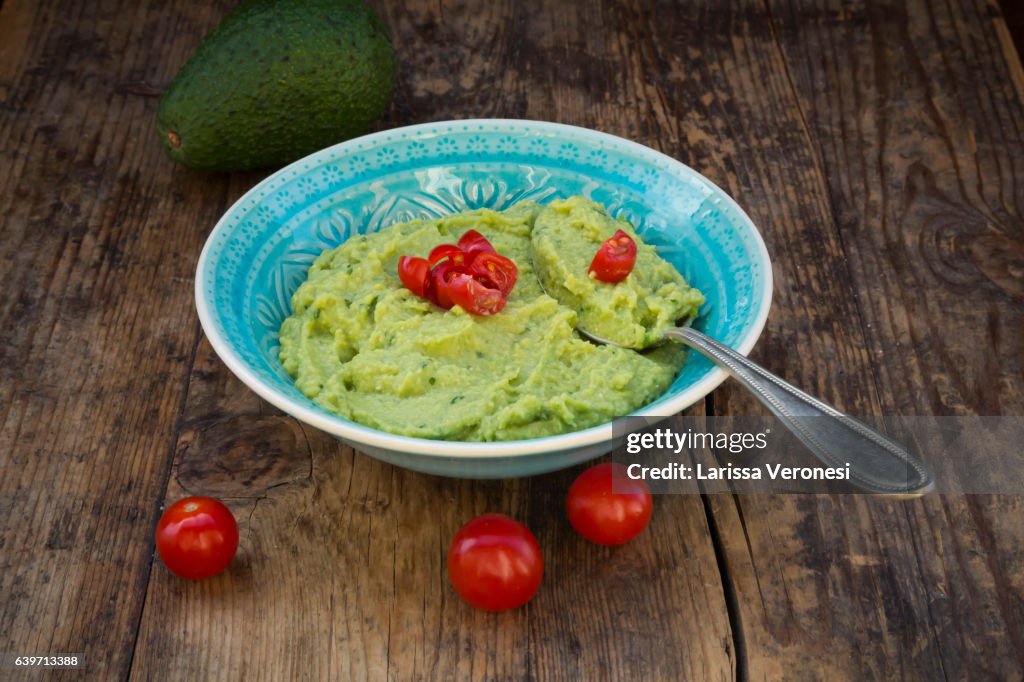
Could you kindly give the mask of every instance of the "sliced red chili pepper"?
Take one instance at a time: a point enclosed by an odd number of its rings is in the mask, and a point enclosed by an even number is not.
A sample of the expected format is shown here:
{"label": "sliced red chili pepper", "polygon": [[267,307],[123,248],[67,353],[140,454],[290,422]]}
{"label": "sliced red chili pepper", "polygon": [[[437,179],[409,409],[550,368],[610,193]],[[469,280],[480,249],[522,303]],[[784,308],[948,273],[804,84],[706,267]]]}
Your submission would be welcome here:
{"label": "sliced red chili pepper", "polygon": [[460,247],[452,244],[441,244],[432,249],[427,259],[430,265],[433,266],[447,259],[450,262],[459,267],[463,267],[466,262],[466,255]]}
{"label": "sliced red chili pepper", "polygon": [[444,244],[436,246],[426,258],[404,256],[399,259],[399,276],[405,286],[415,293],[446,309],[458,305],[473,315],[490,315],[502,310],[518,277],[518,269],[513,261],[497,253],[488,240],[475,230],[468,230],[459,240],[458,244]]}
{"label": "sliced red chili pepper", "polygon": [[602,244],[595,255],[589,269],[596,279],[608,283],[618,283],[627,277],[634,267],[637,254],[637,248],[635,242],[627,233],[620,229],[609,239]]}
{"label": "sliced red chili pepper", "polygon": [[486,286],[470,275],[458,272],[447,279],[442,278],[439,283],[439,293],[443,290],[445,296],[471,314],[482,316],[492,315],[500,311],[505,305],[507,298],[500,290]]}
{"label": "sliced red chili pepper", "polygon": [[517,281],[518,269],[514,262],[510,259],[494,252],[477,252],[466,271],[488,287],[499,289],[507,297]]}
{"label": "sliced red chili pepper", "polygon": [[482,235],[474,229],[471,229],[463,234],[458,241],[457,246],[463,250],[466,255],[467,262],[471,262],[477,253],[496,253],[496,251],[489,241]]}
{"label": "sliced red chili pepper", "polygon": [[449,295],[449,291],[447,285],[449,280],[453,277],[462,273],[461,269],[450,261],[444,261],[433,267],[430,277],[431,281],[428,287],[428,293],[431,294],[430,300],[440,307],[445,309],[449,309],[455,304]]}
{"label": "sliced red chili pepper", "polygon": [[427,260],[422,258],[409,256],[401,256],[398,262],[398,274],[405,287],[418,296],[424,297],[426,293],[427,285],[430,279],[430,265]]}

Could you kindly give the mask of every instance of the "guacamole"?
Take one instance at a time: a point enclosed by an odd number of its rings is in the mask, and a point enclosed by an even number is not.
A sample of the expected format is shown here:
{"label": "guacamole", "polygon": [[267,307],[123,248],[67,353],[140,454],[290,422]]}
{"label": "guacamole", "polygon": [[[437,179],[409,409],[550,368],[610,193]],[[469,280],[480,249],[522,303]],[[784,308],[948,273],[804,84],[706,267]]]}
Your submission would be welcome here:
{"label": "guacamole", "polygon": [[[318,256],[292,300],[293,312],[280,329],[280,359],[302,392],[327,409],[360,423],[391,433],[422,438],[475,441],[528,439],[585,429],[631,412],[656,398],[667,388],[683,364],[685,350],[671,343],[646,353],[590,343],[577,335],[577,311],[545,294],[534,270],[534,228],[559,221],[568,205],[584,208],[605,227],[599,205],[579,198],[545,207],[526,201],[501,212],[484,209],[469,211],[437,220],[419,220],[397,224],[373,234],[356,236]],[[473,316],[456,306],[446,311],[405,288],[397,275],[398,258],[408,255],[424,256],[439,244],[452,243],[471,228],[483,234],[499,253],[515,261],[520,274],[503,310],[491,316]]]}
{"label": "guacamole", "polygon": [[[531,236],[534,258],[544,289],[559,301],[577,311],[579,327],[596,337],[627,347],[641,349],[658,342],[665,331],[681,319],[695,316],[705,299],[699,291],[688,286],[681,274],[655,252],[654,247],[642,242],[627,220],[610,218],[602,205],[582,197],[574,197],[563,201],[554,201],[537,217]],[[588,271],[594,252],[619,229],[627,233],[637,244],[636,264],[626,279],[615,285],[596,280]]]}

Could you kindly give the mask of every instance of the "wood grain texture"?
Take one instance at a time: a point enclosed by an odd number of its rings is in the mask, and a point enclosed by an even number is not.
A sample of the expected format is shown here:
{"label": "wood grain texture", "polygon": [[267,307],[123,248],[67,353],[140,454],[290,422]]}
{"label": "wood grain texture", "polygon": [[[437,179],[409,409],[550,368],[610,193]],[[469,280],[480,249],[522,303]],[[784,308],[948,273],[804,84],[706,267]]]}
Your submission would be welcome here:
{"label": "wood grain texture", "polygon": [[[761,3],[749,3],[734,15],[711,3],[689,15],[673,15],[666,4],[640,16],[640,39],[649,46],[649,69],[666,75],[656,83],[669,110],[662,117],[679,122],[676,146],[666,149],[713,179],[741,200],[763,232],[775,263],[775,301],[764,337],[752,355],[763,364],[845,409],[869,414],[879,400],[856,288],[842,236],[835,230],[826,171],[795,101],[785,60],[773,31],[770,14]],[[911,666],[915,628],[927,623],[927,597],[913,551],[887,555],[888,535],[907,538],[900,506],[889,502],[881,514],[872,515],[855,506],[864,503],[852,498],[853,515],[829,499],[777,496],[715,497],[709,503],[730,591],[735,595],[734,630],[742,653],[741,673],[752,678],[884,679],[905,676],[928,679],[940,668],[935,659]],[[727,384],[714,393],[713,411],[722,414],[761,414],[763,409],[736,387]],[[673,44],[673,39],[687,51],[653,47]],[[883,637],[896,623],[899,631]],[[908,601],[902,593],[909,589],[914,593]]]}
{"label": "wood grain texture", "polygon": [[[1024,504],[1017,497],[932,498],[910,504],[840,496],[662,497],[649,533],[618,551],[589,545],[573,534],[562,514],[564,493],[576,470],[520,481],[476,482],[435,478],[380,464],[270,408],[231,376],[200,333],[192,305],[192,276],[203,239],[222,211],[263,175],[200,176],[166,161],[152,131],[155,95],[233,3],[67,3],[3,0],[0,10],[0,445],[0,651],[85,651],[89,679],[781,679],[1020,679],[1024,674]],[[401,54],[399,86],[382,128],[431,120],[494,115],[555,120],[613,132],[664,151],[703,172],[740,201],[761,228],[775,263],[775,304],[755,359],[854,414],[1021,414],[1024,409],[1024,153],[1024,78],[1005,23],[992,2],[667,1],[438,2],[375,0]],[[474,611],[454,596],[443,571],[446,546],[462,522],[485,510],[510,513],[535,530],[548,561],[542,593],[524,609],[498,616]],[[197,584],[174,579],[152,555],[152,529],[164,504],[188,493],[221,496],[241,519],[241,551],[228,572]],[[759,414],[752,400],[726,383],[697,413]]]}
{"label": "wood grain texture", "polygon": [[[762,17],[777,41],[796,100],[794,125],[805,129],[813,165],[819,169],[825,186],[796,187],[788,201],[828,202],[818,226],[841,246],[840,257],[823,275],[849,288],[840,298],[814,289],[823,311],[838,315],[848,297],[856,301],[856,314],[835,330],[808,328],[799,316],[792,321],[807,335],[791,347],[808,349],[797,358],[777,359],[773,327],[760,351],[769,366],[822,393],[821,376],[828,376],[834,400],[861,414],[1021,414],[1024,389],[1021,361],[1024,338],[1024,300],[1020,295],[1024,247],[1020,198],[1022,104],[1017,57],[1000,42],[999,13],[984,3],[770,3]],[[1019,497],[936,497],[905,504],[842,496],[825,498],[715,498],[713,505],[730,578],[741,595],[739,621],[750,677],[772,679],[782,674],[817,678],[1020,679],[1024,673],[1021,506]],[[746,397],[728,389],[715,394],[715,410],[734,414],[756,409]],[[775,253],[780,270],[793,272],[788,250]],[[829,351],[844,346],[858,350],[837,363]],[[774,324],[791,316],[780,306]]]}
{"label": "wood grain texture", "polygon": [[[151,535],[172,452],[170,447],[198,332],[192,299],[192,276],[204,229],[223,210],[224,181],[192,176],[164,163],[152,140],[153,100],[130,93],[127,83],[166,76],[166,65],[149,52],[154,39],[170,54],[181,48],[177,34],[184,26],[165,24],[159,12],[127,2],[89,6],[7,0],[0,11],[0,281],[0,470],[0,650],[7,652],[85,652],[89,673],[100,679],[124,677],[128,670],[151,561]],[[209,27],[198,10],[193,25],[198,31]]]}
{"label": "wood grain texture", "polygon": [[[660,529],[617,551],[588,544],[576,535],[563,516],[564,492],[578,470],[530,479],[484,482],[436,478],[377,462],[271,409],[225,372],[204,339],[196,356],[167,501],[189,494],[213,494],[228,502],[240,521],[240,553],[226,574],[195,584],[174,578],[158,563],[154,565],[132,669],[132,679],[258,678],[363,679],[578,679],[582,677],[675,679],[730,678],[733,665],[730,631],[717,566],[700,499],[680,496],[660,504],[654,521]],[[526,522],[540,540],[546,563],[542,592],[526,608],[505,614],[486,614],[461,602],[447,582],[444,559],[452,537],[465,520],[495,510]]]}

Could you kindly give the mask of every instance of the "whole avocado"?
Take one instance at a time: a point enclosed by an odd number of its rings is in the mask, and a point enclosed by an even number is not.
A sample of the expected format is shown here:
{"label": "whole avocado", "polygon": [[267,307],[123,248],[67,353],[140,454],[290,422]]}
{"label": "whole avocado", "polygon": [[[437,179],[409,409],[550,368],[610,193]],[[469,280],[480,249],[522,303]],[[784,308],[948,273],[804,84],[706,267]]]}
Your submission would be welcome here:
{"label": "whole avocado", "polygon": [[364,133],[385,110],[391,98],[395,79],[395,55],[382,20],[361,0],[250,0],[233,11],[206,37],[159,100],[156,129],[170,157],[192,168],[211,171],[231,171],[285,164],[324,147]]}

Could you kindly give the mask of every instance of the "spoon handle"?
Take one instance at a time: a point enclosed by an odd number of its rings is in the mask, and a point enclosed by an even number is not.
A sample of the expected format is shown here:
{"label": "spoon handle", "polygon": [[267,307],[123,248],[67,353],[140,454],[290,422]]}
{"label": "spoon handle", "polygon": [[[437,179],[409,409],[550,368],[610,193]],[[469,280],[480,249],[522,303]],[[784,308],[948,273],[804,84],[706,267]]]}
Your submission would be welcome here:
{"label": "spoon handle", "polygon": [[697,350],[728,371],[749,390],[828,467],[850,467],[850,482],[865,491],[888,496],[904,498],[917,497],[933,490],[933,479],[927,465],[904,447],[872,428],[782,380],[734,350],[690,327],[679,327],[665,333],[666,338],[680,341]]}

